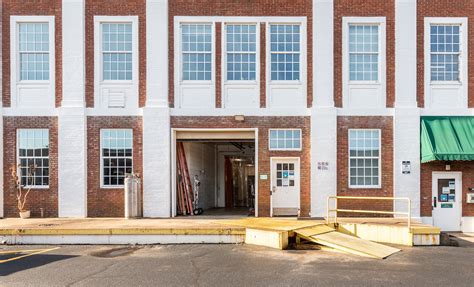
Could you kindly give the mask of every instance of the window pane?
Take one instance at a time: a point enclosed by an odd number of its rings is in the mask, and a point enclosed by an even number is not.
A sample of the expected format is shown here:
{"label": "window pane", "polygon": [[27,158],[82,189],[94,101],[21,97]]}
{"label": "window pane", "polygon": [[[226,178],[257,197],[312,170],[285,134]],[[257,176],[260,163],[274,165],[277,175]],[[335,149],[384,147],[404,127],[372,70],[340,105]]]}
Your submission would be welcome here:
{"label": "window pane", "polygon": [[20,70],[19,74],[20,76],[20,80],[49,80],[49,23],[19,23],[19,52],[20,64],[19,62]]}
{"label": "window pane", "polygon": [[102,23],[102,46],[103,80],[132,80],[132,23]]}
{"label": "window pane", "polygon": [[379,29],[378,25],[357,25],[349,25],[349,79],[352,81],[378,81],[378,73],[379,35]]}
{"label": "window pane", "polygon": [[227,80],[256,80],[256,25],[226,25],[227,55]]}
{"label": "window pane", "polygon": [[300,137],[301,131],[297,129],[278,130],[270,129],[269,131],[269,135],[270,149],[287,150],[301,149],[301,142]]}
{"label": "window pane", "polygon": [[270,27],[270,40],[271,62],[271,80],[300,80],[300,29],[299,25],[289,24],[272,24]]}
{"label": "window pane", "polygon": [[47,186],[49,183],[49,129],[18,129],[18,152],[20,168],[18,170],[22,185],[41,186]]}
{"label": "window pane", "polygon": [[431,53],[430,57],[431,61],[431,81],[459,81],[459,60],[461,43],[460,42],[460,25],[431,25],[430,34],[430,45]]}
{"label": "window pane", "polygon": [[212,34],[211,24],[183,24],[181,28],[182,72],[182,76],[183,80],[211,80],[211,72],[212,64],[211,60],[212,52]]}
{"label": "window pane", "polygon": [[103,129],[101,132],[101,152],[103,184],[105,186],[118,186],[123,185],[125,174],[132,173],[133,167],[132,149],[133,147],[133,130],[129,129]]}
{"label": "window pane", "polygon": [[379,139],[380,135],[380,130],[357,130],[349,130],[349,166],[350,186],[378,186],[379,182],[379,173],[378,173],[380,141]]}

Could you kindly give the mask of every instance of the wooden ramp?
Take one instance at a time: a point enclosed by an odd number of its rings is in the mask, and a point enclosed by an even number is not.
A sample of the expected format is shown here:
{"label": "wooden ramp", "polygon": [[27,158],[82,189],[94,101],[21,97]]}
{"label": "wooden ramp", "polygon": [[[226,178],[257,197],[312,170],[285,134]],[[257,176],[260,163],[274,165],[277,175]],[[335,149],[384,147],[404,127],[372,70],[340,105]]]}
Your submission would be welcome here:
{"label": "wooden ramp", "polygon": [[341,233],[336,231],[332,228],[327,226],[324,229],[321,225],[315,227],[311,227],[293,230],[298,236],[312,242],[333,248],[338,250],[357,255],[362,256],[380,259],[383,259],[401,250],[391,247],[353,236]]}

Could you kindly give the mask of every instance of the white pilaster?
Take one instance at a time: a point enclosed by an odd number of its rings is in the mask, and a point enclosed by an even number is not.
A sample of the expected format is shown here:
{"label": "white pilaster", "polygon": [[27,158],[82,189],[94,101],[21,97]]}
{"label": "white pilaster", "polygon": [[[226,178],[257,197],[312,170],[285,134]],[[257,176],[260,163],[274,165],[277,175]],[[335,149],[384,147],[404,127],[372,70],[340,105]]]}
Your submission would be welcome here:
{"label": "white pilaster", "polygon": [[[314,99],[311,117],[311,217],[322,217],[326,216],[326,204],[328,196],[336,195],[337,179],[337,112],[334,106],[333,83],[333,8],[333,0],[313,0],[313,83],[313,95]],[[318,162],[324,165],[322,169],[318,169]]]}
{"label": "white pilaster", "polygon": [[85,100],[84,57],[85,5],[84,0],[63,0],[62,9],[63,59],[63,97],[58,120],[58,148],[59,160],[58,164],[59,196],[58,201],[59,217],[87,217],[87,155],[86,148],[87,134],[85,108]]}
{"label": "white pilaster", "polygon": [[417,0],[395,0],[395,57],[396,60],[395,65],[396,94],[395,107],[399,108],[408,107],[417,107],[417,33],[416,23],[417,17]]}
{"label": "white pilaster", "polygon": [[334,7],[333,0],[313,0],[313,84],[313,106],[320,107],[334,107],[333,86],[334,65],[333,54],[334,33],[333,31],[334,23]]}
{"label": "white pilaster", "polygon": [[[395,28],[396,44],[395,48],[396,58],[396,69],[395,73],[396,83],[395,89],[394,130],[394,197],[407,197],[411,199],[412,205],[412,217],[420,218],[420,111],[417,107],[417,69],[416,64],[417,60],[416,56],[417,50],[416,36],[417,30],[416,26],[417,8],[416,0],[396,0],[395,5]],[[402,174],[402,161],[409,161],[411,166],[410,174]],[[402,203],[395,203],[395,211],[406,212],[407,210],[406,204]]]}
{"label": "white pilaster", "polygon": [[[0,167],[3,172],[4,165],[3,167],[3,115],[1,111],[3,110],[2,107],[3,102],[1,100],[0,103],[0,133],[2,140],[0,140]],[[0,176],[0,217],[1,219],[4,215],[4,191],[3,176]],[[0,59],[2,59],[2,41],[0,41]],[[3,75],[2,63],[4,62],[0,61],[0,75]],[[0,95],[3,95],[2,85],[1,78],[0,81]],[[0,15],[3,15],[2,6],[1,4],[0,7]],[[0,21],[0,31],[2,31],[2,21]]]}
{"label": "white pilaster", "polygon": [[143,205],[144,217],[171,217],[171,177],[170,168],[171,164],[170,155],[171,150],[170,125],[170,116],[168,102],[168,0],[147,0],[146,4],[147,46],[147,97],[146,106],[143,110]]}

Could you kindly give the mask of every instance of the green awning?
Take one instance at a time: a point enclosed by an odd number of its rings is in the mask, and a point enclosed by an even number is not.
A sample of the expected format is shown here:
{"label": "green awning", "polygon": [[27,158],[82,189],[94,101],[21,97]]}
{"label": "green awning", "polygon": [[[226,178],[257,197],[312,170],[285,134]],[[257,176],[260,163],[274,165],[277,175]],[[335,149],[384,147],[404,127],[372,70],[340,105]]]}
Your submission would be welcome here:
{"label": "green awning", "polygon": [[474,117],[466,116],[428,116],[421,118],[421,162],[424,163],[437,160],[447,161],[470,160],[474,160]]}

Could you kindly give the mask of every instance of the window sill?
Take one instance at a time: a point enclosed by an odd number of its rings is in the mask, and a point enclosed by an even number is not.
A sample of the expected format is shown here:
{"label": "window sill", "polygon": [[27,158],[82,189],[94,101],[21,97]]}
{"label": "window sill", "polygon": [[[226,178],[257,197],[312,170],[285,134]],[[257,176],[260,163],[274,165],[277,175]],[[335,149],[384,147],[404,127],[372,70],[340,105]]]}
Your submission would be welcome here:
{"label": "window sill", "polygon": [[294,149],[280,149],[270,148],[269,151],[298,151],[298,152],[302,151],[302,148]]}
{"label": "window sill", "polygon": [[268,84],[271,85],[293,85],[295,86],[304,84],[301,82],[303,81],[269,81]]}
{"label": "window sill", "polygon": [[213,81],[201,80],[188,80],[184,81],[180,81],[180,84],[183,85],[213,85],[214,83]]}
{"label": "window sill", "polygon": [[380,86],[381,84],[380,82],[368,81],[349,81],[349,85],[353,85],[356,86],[354,85],[365,86]]}
{"label": "window sill", "polygon": [[373,190],[377,189],[381,189],[382,187],[381,185],[377,186],[352,186],[350,184],[348,188],[351,189],[375,189]]}
{"label": "window sill", "polygon": [[100,188],[101,189],[113,190],[116,189],[123,189],[126,187],[123,185],[109,186],[105,186],[101,185]]}
{"label": "window sill", "polygon": [[458,81],[433,81],[429,83],[431,84],[429,85],[434,86],[462,86],[463,84],[462,82]]}

